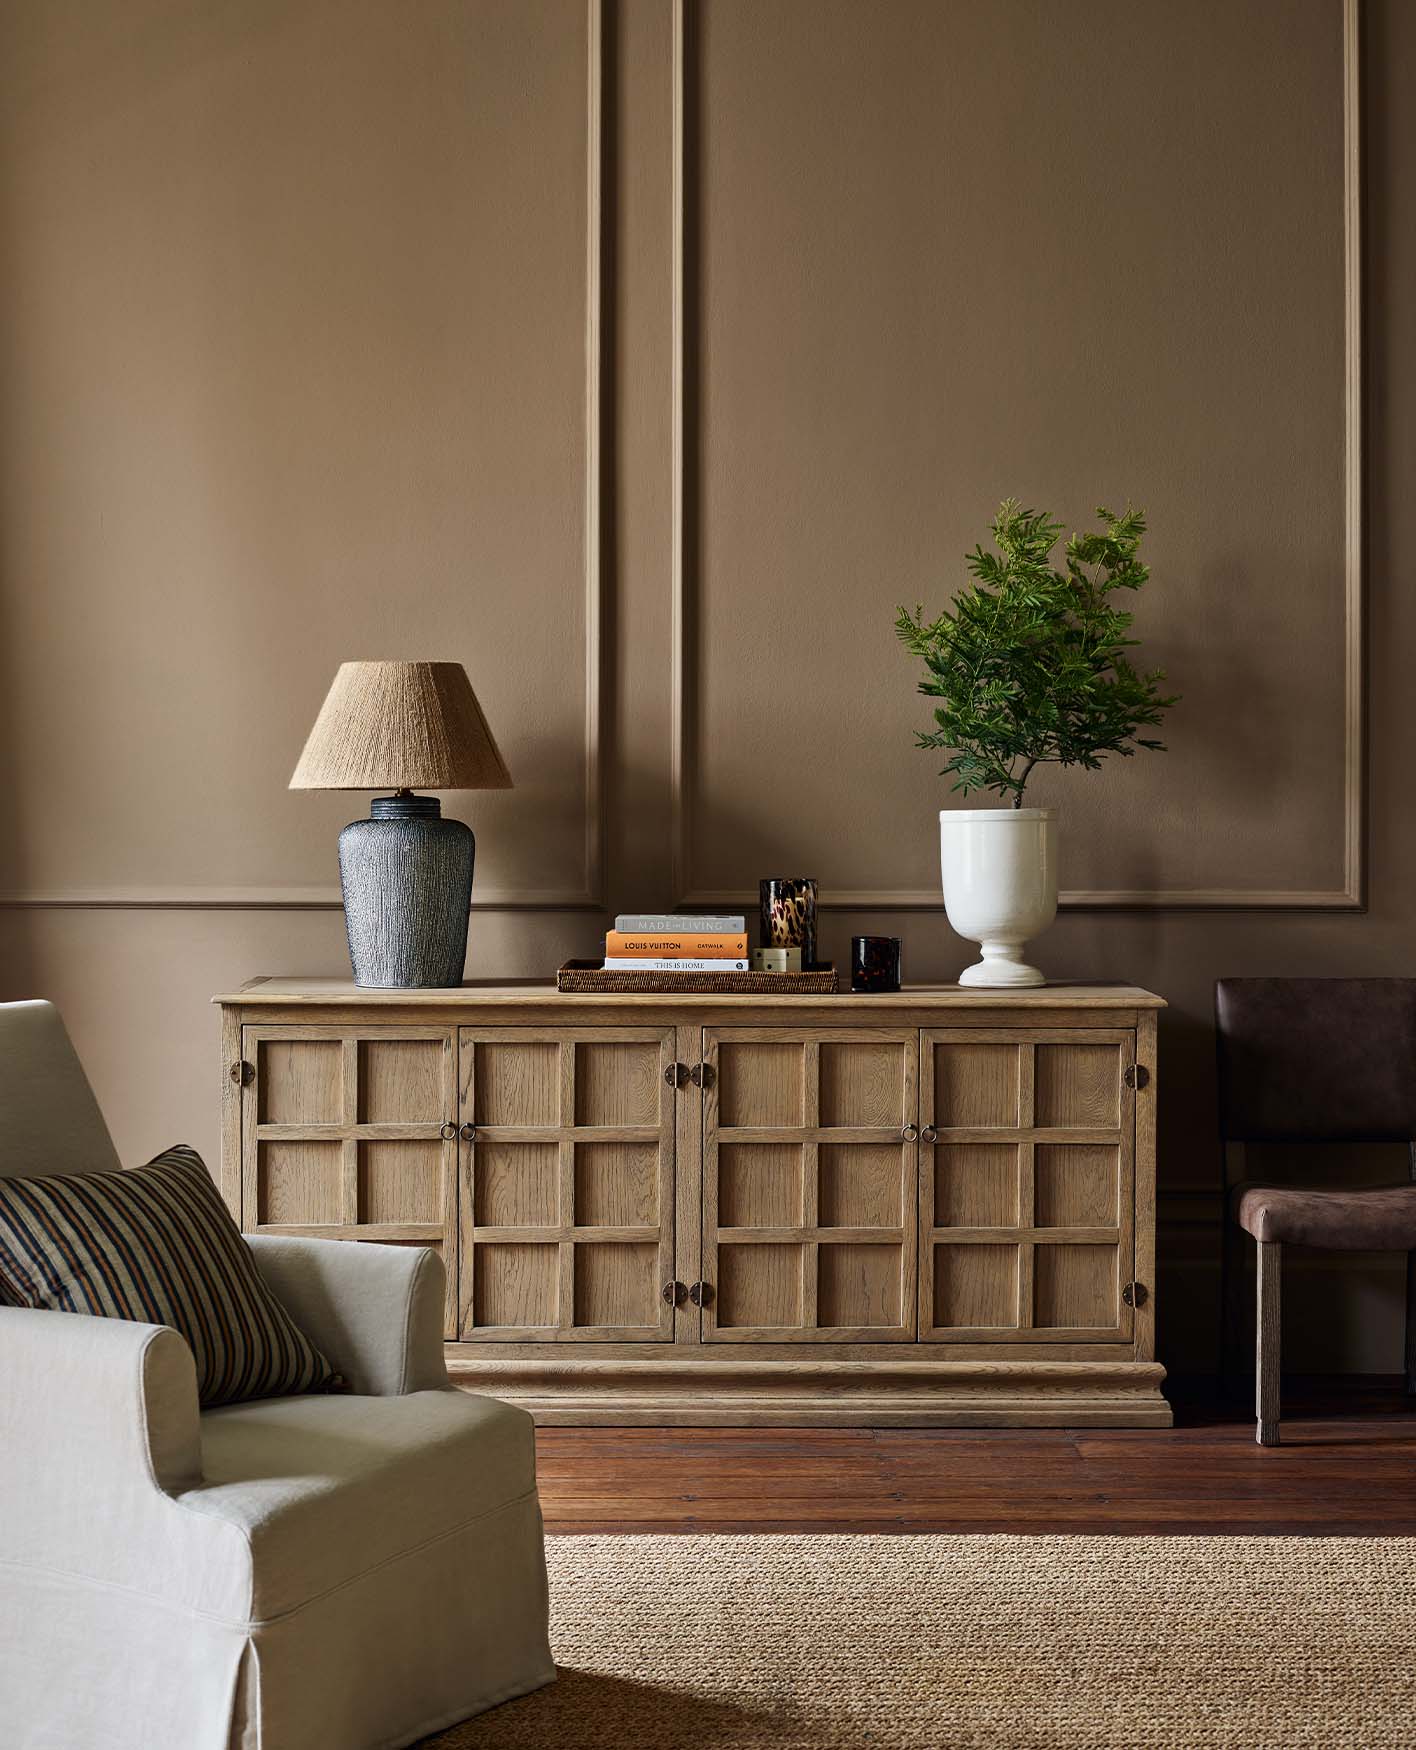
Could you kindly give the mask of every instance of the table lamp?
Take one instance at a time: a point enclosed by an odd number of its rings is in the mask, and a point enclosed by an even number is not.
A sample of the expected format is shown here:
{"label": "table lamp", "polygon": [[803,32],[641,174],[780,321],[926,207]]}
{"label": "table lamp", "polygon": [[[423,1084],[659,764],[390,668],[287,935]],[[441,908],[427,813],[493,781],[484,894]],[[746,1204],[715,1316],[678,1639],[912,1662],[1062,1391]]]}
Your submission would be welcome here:
{"label": "table lamp", "polygon": [[457,986],[463,978],[475,849],[474,835],[463,822],[441,818],[439,800],[414,789],[509,789],[513,784],[465,671],[457,662],[360,661],[341,664],[290,780],[290,789],[394,789],[394,794],[373,799],[369,818],[346,825],[339,838],[339,862],[350,957],[357,986],[393,989]]}

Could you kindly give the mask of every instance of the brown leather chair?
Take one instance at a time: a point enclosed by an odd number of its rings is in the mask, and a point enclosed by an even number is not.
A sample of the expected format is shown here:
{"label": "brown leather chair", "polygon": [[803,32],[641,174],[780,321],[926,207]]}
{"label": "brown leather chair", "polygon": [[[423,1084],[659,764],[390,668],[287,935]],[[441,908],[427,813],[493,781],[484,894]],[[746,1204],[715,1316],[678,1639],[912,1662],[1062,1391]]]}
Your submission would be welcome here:
{"label": "brown leather chair", "polygon": [[1416,1383],[1416,1182],[1364,1188],[1345,1186],[1282,1186],[1247,1181],[1242,1152],[1246,1143],[1406,1143],[1416,1180],[1416,978],[1238,978],[1216,982],[1220,1133],[1223,1146],[1225,1187],[1234,1221],[1224,1224],[1225,1371],[1233,1367],[1243,1345],[1244,1287],[1238,1228],[1250,1233],[1257,1246],[1256,1437],[1264,1445],[1279,1443],[1281,1261],[1285,1243],[1345,1251],[1400,1250],[1407,1252],[1406,1375],[1408,1392]]}

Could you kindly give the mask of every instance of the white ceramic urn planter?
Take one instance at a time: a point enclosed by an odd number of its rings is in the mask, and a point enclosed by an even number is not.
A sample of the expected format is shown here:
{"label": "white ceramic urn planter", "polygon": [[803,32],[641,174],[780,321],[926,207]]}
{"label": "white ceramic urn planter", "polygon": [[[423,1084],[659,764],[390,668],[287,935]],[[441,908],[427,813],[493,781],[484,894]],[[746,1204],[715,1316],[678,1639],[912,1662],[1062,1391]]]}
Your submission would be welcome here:
{"label": "white ceramic urn planter", "polygon": [[940,811],[941,865],[943,892],[949,923],[961,937],[980,943],[982,958],[960,974],[960,985],[1005,988],[1043,985],[1045,976],[1022,957],[1025,944],[1053,922],[1057,908],[1056,810],[1001,808]]}

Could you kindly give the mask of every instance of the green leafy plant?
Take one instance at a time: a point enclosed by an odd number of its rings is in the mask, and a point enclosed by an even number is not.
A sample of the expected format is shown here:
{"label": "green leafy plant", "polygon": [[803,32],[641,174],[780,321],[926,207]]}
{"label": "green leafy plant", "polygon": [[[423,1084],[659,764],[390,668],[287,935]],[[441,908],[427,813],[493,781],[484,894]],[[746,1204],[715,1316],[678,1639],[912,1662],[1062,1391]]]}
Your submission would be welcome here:
{"label": "green leafy plant", "polygon": [[900,609],[895,629],[905,647],[926,665],[919,693],[943,701],[934,711],[936,730],[916,734],[920,748],[953,750],[940,775],[952,775],[954,791],[992,790],[1021,807],[1029,776],[1042,762],[1096,769],[1105,754],[1133,755],[1138,747],[1163,751],[1163,742],[1136,733],[1159,725],[1165,712],[1179,697],[1160,694],[1164,670],[1137,671],[1127,656],[1132,615],[1114,605],[1116,592],[1140,590],[1150,571],[1136,555],[1147,526],[1142,512],[1129,509],[1121,516],[1099,507],[1103,530],[1070,536],[1062,572],[1050,562],[1063,525],[1010,499],[1002,503],[992,530],[997,553],[977,546],[966,562],[975,583],[955,597],[953,610],[926,624],[922,608]]}

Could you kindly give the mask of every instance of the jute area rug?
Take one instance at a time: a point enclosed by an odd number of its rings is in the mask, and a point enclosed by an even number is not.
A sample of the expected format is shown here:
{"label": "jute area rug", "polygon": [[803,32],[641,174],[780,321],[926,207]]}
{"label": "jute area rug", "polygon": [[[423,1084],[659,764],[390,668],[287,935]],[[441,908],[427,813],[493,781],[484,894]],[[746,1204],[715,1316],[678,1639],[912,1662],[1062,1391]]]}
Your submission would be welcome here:
{"label": "jute area rug", "polygon": [[1416,1539],[853,1536],[554,1537],[548,1541],[557,1683],[428,1741],[435,1749],[638,1750],[943,1750],[956,1746],[1174,1747],[1368,1747],[1416,1745]]}

